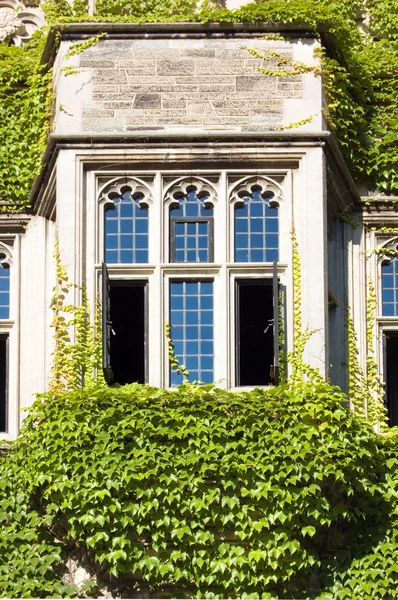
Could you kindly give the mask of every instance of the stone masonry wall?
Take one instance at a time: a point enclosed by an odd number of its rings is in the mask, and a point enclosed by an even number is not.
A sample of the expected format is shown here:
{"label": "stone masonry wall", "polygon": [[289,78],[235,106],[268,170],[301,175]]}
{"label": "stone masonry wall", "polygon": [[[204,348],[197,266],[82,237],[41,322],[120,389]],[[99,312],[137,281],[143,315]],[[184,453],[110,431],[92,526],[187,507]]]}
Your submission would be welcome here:
{"label": "stone masonry wall", "polygon": [[[184,129],[251,131],[270,131],[280,129],[288,124],[292,110],[286,111],[286,102],[295,100],[305,104],[304,91],[305,77],[315,79],[314,75],[280,76],[267,76],[259,71],[258,67],[276,67],[275,59],[270,56],[268,61],[254,58],[244,46],[261,50],[271,49],[297,60],[296,42],[274,41],[263,39],[219,39],[107,39],[63,64],[79,65],[79,74],[61,78],[58,92],[61,103],[66,98],[66,108],[61,119],[61,130],[77,129],[81,132],[131,132],[145,130]],[[307,115],[303,107],[297,112],[298,120]],[[73,104],[68,103],[68,95],[74,94]]]}

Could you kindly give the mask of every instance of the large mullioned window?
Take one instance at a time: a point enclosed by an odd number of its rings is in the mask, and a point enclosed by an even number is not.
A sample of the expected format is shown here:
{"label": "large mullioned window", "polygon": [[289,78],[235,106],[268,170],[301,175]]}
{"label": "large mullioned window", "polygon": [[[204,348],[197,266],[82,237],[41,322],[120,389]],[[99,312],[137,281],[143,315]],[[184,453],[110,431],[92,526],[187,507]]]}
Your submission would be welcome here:
{"label": "large mullioned window", "polygon": [[[115,383],[152,382],[150,374],[154,372],[161,385],[178,385],[185,380],[212,383],[219,378],[232,386],[268,385],[275,382],[277,372],[274,325],[278,309],[278,278],[276,262],[279,258],[279,203],[281,191],[277,182],[258,174],[248,175],[225,171],[222,175],[213,171],[206,174],[184,176],[170,171],[127,176],[104,184],[100,200],[104,209],[103,292],[103,325],[104,372],[107,378]],[[163,329],[165,321],[169,327],[175,355],[184,372],[169,368],[165,361],[168,354]],[[223,353],[225,361],[220,360],[219,352]],[[252,263],[247,269],[241,263]]]}

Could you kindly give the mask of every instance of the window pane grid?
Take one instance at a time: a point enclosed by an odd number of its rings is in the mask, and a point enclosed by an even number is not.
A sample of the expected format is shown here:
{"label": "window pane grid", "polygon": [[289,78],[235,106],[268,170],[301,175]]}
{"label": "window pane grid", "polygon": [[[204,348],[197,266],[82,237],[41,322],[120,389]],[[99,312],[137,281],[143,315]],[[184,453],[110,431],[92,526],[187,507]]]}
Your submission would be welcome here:
{"label": "window pane grid", "polygon": [[126,191],[121,198],[115,200],[114,207],[105,212],[105,262],[110,263],[148,263],[148,212],[147,208],[141,208],[138,201],[133,199],[130,193]]}
{"label": "window pane grid", "polygon": [[279,259],[278,209],[269,206],[269,199],[263,199],[260,191],[254,191],[251,196],[244,197],[244,206],[239,205],[235,207],[234,219],[235,223],[235,262],[272,262]]}
{"label": "window pane grid", "polygon": [[10,269],[2,264],[0,262],[0,319],[9,319],[10,309]]}
{"label": "window pane grid", "polygon": [[[214,380],[214,350],[213,327],[213,281],[178,281],[170,283],[170,314],[171,336],[174,346],[174,352],[180,364],[185,366],[189,372],[189,381],[200,381],[211,384]],[[183,375],[171,370],[170,375],[171,385],[177,385],[183,382]]]}
{"label": "window pane grid", "polygon": [[174,207],[170,210],[172,241],[171,255],[174,262],[194,262],[198,263],[210,261],[210,244],[212,243],[210,237],[210,221],[213,217],[213,209],[204,207],[204,203],[207,197],[198,198],[195,190],[190,190],[187,195],[179,200],[179,205]]}
{"label": "window pane grid", "polygon": [[208,222],[175,222],[175,262],[208,262],[209,258],[208,245],[209,245]]}
{"label": "window pane grid", "polygon": [[382,276],[382,316],[398,316],[398,260],[393,258],[389,263],[383,264],[381,268]]}

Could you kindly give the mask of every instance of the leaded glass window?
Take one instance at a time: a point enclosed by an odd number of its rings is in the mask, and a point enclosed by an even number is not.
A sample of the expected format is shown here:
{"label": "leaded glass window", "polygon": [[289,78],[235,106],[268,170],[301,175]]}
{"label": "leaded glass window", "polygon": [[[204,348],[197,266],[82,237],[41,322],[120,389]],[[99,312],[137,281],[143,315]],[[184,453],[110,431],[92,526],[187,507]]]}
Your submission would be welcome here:
{"label": "leaded glass window", "polygon": [[250,195],[247,193],[242,193],[240,201],[235,204],[234,213],[234,238],[235,246],[234,250],[235,262],[269,262],[278,261],[279,257],[279,236],[278,207],[270,204],[273,194],[267,193],[263,193],[261,189],[252,189]]}
{"label": "leaded glass window", "polygon": [[[170,333],[174,346],[174,352],[180,364],[185,366],[189,372],[189,381],[200,381],[211,384],[214,380],[214,343],[213,320],[213,281],[197,281],[189,280],[187,281],[171,281],[170,286]],[[171,385],[177,385],[183,382],[183,375],[172,370],[170,374]]]}
{"label": "leaded glass window", "polygon": [[178,203],[172,204],[170,210],[170,246],[171,262],[205,263],[213,261],[213,207],[206,205],[207,196],[202,196],[199,198],[195,188],[189,190],[185,196],[178,198]]}
{"label": "leaded glass window", "polygon": [[10,313],[10,270],[7,264],[0,263],[0,319],[9,319]]}
{"label": "leaded glass window", "polygon": [[148,210],[147,206],[141,206],[140,201],[143,198],[137,197],[133,198],[130,191],[126,191],[113,200],[113,206],[107,206],[105,212],[105,263],[112,263],[120,264],[148,263]]}
{"label": "leaded glass window", "polygon": [[381,265],[382,285],[382,316],[398,316],[398,259],[392,259],[391,261],[385,262]]}

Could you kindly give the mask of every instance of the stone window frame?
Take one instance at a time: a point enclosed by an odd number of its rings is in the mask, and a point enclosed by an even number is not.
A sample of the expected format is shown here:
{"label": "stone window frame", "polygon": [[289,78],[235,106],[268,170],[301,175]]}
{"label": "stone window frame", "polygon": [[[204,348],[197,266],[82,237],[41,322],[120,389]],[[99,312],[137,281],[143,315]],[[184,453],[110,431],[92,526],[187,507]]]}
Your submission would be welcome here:
{"label": "stone window frame", "polygon": [[[233,263],[233,192],[240,183],[259,178],[268,189],[274,189],[280,203],[279,219],[281,224],[279,231],[280,240],[279,275],[285,278],[290,258],[289,223],[290,212],[285,203],[282,183],[290,190],[291,180],[290,169],[272,169],[230,168],[223,167],[216,169],[207,167],[198,160],[197,169],[191,168],[184,172],[183,168],[163,169],[161,164],[155,169],[148,170],[136,168],[126,171],[93,171],[93,184],[98,178],[105,183],[93,185],[97,188],[97,225],[100,243],[97,238],[96,263],[96,290],[100,289],[100,262],[102,257],[103,219],[104,191],[117,182],[122,185],[129,179],[142,180],[151,192],[149,236],[155,235],[157,248],[150,256],[148,264],[130,264],[110,265],[109,274],[111,280],[146,280],[148,284],[148,295],[149,383],[167,388],[170,384],[168,351],[163,329],[169,314],[169,280],[182,279],[186,280],[209,279],[213,281],[214,297],[223,304],[214,311],[215,382],[232,389],[236,387],[234,346],[235,340],[235,323],[228,312],[234,304],[234,290],[233,279],[238,278],[272,278],[272,263]],[[214,197],[214,225],[216,233],[214,243],[214,263],[173,263],[169,261],[169,203],[173,200],[167,192],[184,180],[190,183],[199,179],[211,186]],[[155,341],[162,355],[161,361],[153,351]]]}

